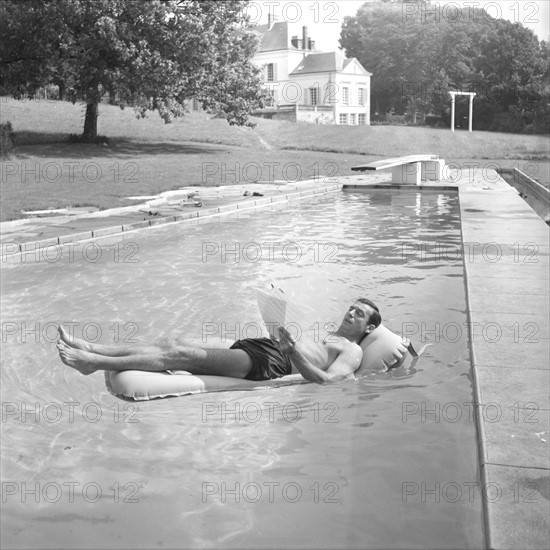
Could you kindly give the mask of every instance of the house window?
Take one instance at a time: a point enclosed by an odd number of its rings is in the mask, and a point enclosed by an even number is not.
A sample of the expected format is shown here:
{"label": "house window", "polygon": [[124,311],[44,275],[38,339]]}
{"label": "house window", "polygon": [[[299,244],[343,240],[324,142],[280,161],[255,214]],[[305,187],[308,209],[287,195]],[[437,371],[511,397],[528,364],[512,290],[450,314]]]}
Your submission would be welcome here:
{"label": "house window", "polygon": [[339,124],[347,124],[348,118],[348,117],[347,113],[341,113],[339,116]]}
{"label": "house window", "polygon": [[349,88],[347,87],[343,87],[342,90],[342,101],[344,105],[349,105]]}
{"label": "house window", "polygon": [[351,125],[355,125],[356,123],[356,114],[352,113],[351,115],[350,113],[350,119],[349,124]]}
{"label": "house window", "polygon": [[318,105],[318,88],[314,87],[313,87],[309,89],[310,91],[310,104],[313,105]]}
{"label": "house window", "polygon": [[365,88],[359,88],[358,91],[358,104],[362,106],[365,105]]}
{"label": "house window", "polygon": [[273,63],[269,63],[267,66],[267,81],[271,81],[270,82],[274,81],[274,75],[275,73],[274,69],[274,65]]}
{"label": "house window", "polygon": [[358,121],[359,125],[365,125],[366,123],[366,115],[363,113],[362,113],[358,115]]}

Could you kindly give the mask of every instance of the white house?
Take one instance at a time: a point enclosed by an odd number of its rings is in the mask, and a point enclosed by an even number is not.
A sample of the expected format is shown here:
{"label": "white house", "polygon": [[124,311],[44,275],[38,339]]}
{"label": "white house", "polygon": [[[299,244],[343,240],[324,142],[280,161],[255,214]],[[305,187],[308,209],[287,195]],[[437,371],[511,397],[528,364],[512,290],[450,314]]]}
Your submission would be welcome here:
{"label": "white house", "polygon": [[307,35],[307,27],[303,27],[301,39],[297,36],[289,37],[288,22],[271,21],[266,25],[257,26],[252,30],[260,36],[261,41],[259,50],[252,60],[257,65],[263,68],[264,86],[270,90],[272,100],[269,107],[256,114],[272,118],[325,123],[356,125],[370,124],[370,82],[371,74],[354,58],[347,58],[338,51],[328,52],[315,52],[315,42]]}

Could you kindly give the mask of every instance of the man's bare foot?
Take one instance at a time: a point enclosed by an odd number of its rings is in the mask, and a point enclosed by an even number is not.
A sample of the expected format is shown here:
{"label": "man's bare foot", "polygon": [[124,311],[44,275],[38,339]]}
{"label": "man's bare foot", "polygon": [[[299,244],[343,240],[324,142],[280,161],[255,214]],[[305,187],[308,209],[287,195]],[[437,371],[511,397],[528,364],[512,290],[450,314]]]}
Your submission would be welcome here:
{"label": "man's bare foot", "polygon": [[70,347],[60,340],[57,344],[57,348],[59,352],[59,355],[63,363],[77,370],[85,375],[91,374],[99,369],[93,366],[95,362],[95,355],[86,351]]}
{"label": "man's bare foot", "polygon": [[61,325],[59,325],[58,330],[59,336],[61,341],[67,345],[67,346],[72,348],[90,352],[93,352],[91,344],[86,341],[82,339],[77,338],[73,336],[72,340]]}

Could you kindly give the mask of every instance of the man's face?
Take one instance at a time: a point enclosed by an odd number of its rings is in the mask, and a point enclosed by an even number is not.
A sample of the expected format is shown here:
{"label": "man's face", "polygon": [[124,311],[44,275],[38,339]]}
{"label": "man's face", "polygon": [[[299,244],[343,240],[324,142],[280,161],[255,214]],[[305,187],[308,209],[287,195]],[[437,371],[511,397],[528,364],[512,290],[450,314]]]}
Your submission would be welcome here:
{"label": "man's face", "polygon": [[340,327],[340,329],[352,336],[361,335],[371,331],[368,330],[370,317],[373,311],[370,306],[361,302],[355,302],[349,309],[345,315]]}

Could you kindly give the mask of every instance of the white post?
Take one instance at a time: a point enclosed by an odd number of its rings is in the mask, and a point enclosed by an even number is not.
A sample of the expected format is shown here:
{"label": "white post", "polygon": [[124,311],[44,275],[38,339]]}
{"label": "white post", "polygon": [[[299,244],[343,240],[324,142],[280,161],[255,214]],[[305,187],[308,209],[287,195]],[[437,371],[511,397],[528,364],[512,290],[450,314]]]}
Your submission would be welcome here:
{"label": "white post", "polygon": [[472,127],[473,125],[473,101],[475,94],[476,93],[472,93],[469,98],[469,132],[473,131]]}
{"label": "white post", "polygon": [[455,129],[455,96],[454,92],[450,92],[451,96],[452,103],[451,110],[451,130],[454,131]]}
{"label": "white post", "polygon": [[449,93],[451,96],[452,105],[451,108],[451,130],[454,131],[455,121],[455,95],[469,95],[469,132],[472,132],[473,116],[473,100],[476,93],[455,91],[450,91]]}

